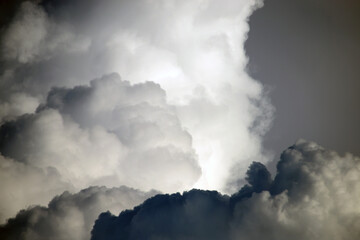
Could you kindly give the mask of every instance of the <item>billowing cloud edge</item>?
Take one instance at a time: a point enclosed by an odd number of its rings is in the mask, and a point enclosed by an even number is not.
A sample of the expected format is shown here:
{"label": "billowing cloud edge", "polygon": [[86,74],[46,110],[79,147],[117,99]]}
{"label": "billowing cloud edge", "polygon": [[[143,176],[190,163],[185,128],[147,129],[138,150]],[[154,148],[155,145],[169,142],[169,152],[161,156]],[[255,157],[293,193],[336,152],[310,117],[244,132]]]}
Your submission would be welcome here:
{"label": "billowing cloud edge", "polygon": [[145,201],[142,205],[114,216],[109,212],[101,213],[92,231],[92,240],[101,239],[261,239],[358,239],[360,232],[358,225],[360,221],[360,208],[358,201],[360,194],[360,158],[349,154],[342,156],[333,151],[327,150],[312,142],[301,140],[282,153],[274,180],[272,180],[270,174],[261,163],[255,162],[249,168],[247,174],[248,183],[237,193],[231,196],[223,195],[215,191],[193,190],[182,194],[158,195]]}

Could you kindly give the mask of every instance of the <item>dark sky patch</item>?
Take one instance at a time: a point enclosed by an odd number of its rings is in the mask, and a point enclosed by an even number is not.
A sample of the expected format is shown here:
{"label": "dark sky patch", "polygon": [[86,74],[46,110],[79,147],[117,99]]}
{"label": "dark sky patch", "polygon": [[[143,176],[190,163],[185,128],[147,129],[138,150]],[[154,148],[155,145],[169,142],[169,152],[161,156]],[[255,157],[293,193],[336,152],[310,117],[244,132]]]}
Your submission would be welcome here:
{"label": "dark sky patch", "polygon": [[335,149],[341,152],[351,152],[359,155],[360,129],[360,93],[360,68],[358,67],[360,60],[360,2],[355,0],[337,1],[320,0],[316,1],[304,0],[267,0],[263,8],[257,10],[250,18],[250,26],[249,37],[245,45],[246,51],[250,59],[248,67],[251,75],[268,86],[271,91],[271,99],[276,109],[275,119],[272,128],[265,137],[265,146],[273,150],[278,154],[287,146],[289,142],[294,142],[299,136],[316,141],[327,147]]}

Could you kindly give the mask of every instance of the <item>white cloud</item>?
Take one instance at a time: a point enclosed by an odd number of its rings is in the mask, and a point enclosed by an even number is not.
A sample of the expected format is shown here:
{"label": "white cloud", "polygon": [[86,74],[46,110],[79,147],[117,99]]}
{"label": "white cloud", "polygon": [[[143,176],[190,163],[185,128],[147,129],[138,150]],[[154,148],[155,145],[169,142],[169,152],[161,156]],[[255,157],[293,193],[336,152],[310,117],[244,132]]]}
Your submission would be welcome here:
{"label": "white cloud", "polygon": [[53,89],[49,94],[46,104],[40,107],[37,113],[23,116],[14,121],[4,124],[0,131],[2,135],[0,149],[5,155],[43,169],[50,167],[54,168],[59,172],[61,179],[79,189],[92,185],[101,185],[112,186],[125,185],[145,190],[156,189],[163,191],[181,190],[190,188],[196,181],[200,174],[195,152],[192,148],[191,137],[187,132],[183,130],[177,117],[171,106],[166,104],[164,91],[156,84],[150,82],[133,85],[120,79],[116,73],[91,82],[89,86],[79,86],[72,89]]}
{"label": "white cloud", "polygon": [[[1,39],[0,111],[1,133],[1,154],[25,168],[35,168],[46,173],[49,168],[57,172],[56,181],[77,190],[96,184],[110,186],[127,185],[144,190],[155,188],[166,192],[179,191],[193,187],[228,190],[227,183],[232,180],[228,173],[233,169],[238,169],[237,177],[242,178],[251,159],[266,161],[261,146],[261,138],[271,120],[272,106],[256,104],[265,101],[261,84],[250,78],[245,71],[247,60],[243,47],[248,29],[247,19],[253,10],[261,5],[261,1],[223,1],[220,5],[216,0],[199,1],[105,1],[49,1],[38,4],[24,1],[10,24],[4,29]],[[6,189],[17,176],[16,170],[3,184]],[[49,195],[39,198],[38,203],[44,203],[54,191],[49,190]],[[36,202],[35,198],[29,202],[14,204],[14,208]],[[106,75],[117,71],[126,81],[120,80],[117,75]],[[51,184],[43,187],[44,191],[54,188]],[[262,119],[255,131],[254,124]],[[7,201],[0,207],[7,208]],[[35,179],[42,179],[42,173]]]}
{"label": "white cloud", "polygon": [[[5,94],[10,95],[20,92],[43,101],[48,91],[53,86],[70,87],[86,83],[90,80],[112,72],[118,72],[124,78],[136,84],[148,80],[159,84],[166,94],[166,101],[173,105],[182,127],[186,129],[193,139],[193,147],[198,155],[203,174],[196,187],[225,190],[228,180],[228,172],[235,167],[243,174],[251,158],[266,161],[261,146],[261,135],[266,131],[271,120],[272,107],[268,104],[255,104],[265,101],[261,84],[250,78],[245,71],[247,60],[243,47],[248,29],[247,19],[253,10],[262,5],[261,1],[224,1],[220,4],[215,1],[119,1],[111,0],[101,4],[95,1],[73,1],[60,4],[52,1],[46,1],[40,7],[30,3],[24,3],[15,19],[5,32],[3,48],[6,59],[15,59],[19,63],[4,65],[15,74],[5,81],[13,89]],[[117,98],[110,90],[106,98]],[[257,123],[257,131],[253,130],[253,124]],[[99,104],[98,108],[105,107]],[[32,34],[25,37],[28,32]]]}

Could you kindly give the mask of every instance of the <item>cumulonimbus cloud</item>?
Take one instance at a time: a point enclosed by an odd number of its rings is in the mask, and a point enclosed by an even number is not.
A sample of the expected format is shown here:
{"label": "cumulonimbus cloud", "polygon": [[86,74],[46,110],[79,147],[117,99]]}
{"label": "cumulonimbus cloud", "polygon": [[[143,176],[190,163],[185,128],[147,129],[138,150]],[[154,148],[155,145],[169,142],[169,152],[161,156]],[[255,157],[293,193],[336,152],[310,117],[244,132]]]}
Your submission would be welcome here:
{"label": "cumulonimbus cloud", "polygon": [[[99,213],[108,210],[115,213],[138,204],[156,192],[146,192],[154,188],[169,193],[189,189],[193,187],[213,189],[233,193],[238,186],[228,184],[243,178],[250,162],[256,160],[247,171],[248,184],[230,197],[215,191],[193,190],[183,194],[157,195],[132,210],[124,211],[118,217],[106,212],[100,215],[92,231],[92,239],[262,239],[358,239],[360,185],[359,158],[350,155],[340,156],[313,143],[301,141],[284,152],[278,165],[278,171],[274,180],[261,162],[267,160],[261,143],[271,121],[273,108],[265,96],[263,86],[246,73],[247,59],[243,47],[248,29],[247,18],[263,2],[256,0],[188,0],[180,1],[80,0],[68,1],[42,0],[22,3],[13,18],[1,29],[0,52],[0,188],[0,223],[0,237],[6,239],[88,239],[93,222]],[[125,187],[115,188],[122,185],[139,189],[135,190]],[[104,185],[107,187],[88,187],[93,185]],[[52,199],[48,207],[42,207]]]}
{"label": "cumulonimbus cloud", "polygon": [[170,1],[84,0],[66,1],[45,0],[22,2],[14,15],[1,29],[0,48],[0,166],[1,189],[6,193],[0,196],[0,220],[1,224],[29,205],[44,205],[56,195],[65,191],[76,192],[93,185],[112,187],[124,185],[144,191],[155,189],[166,193],[187,190],[193,187],[215,189],[233,193],[236,189],[229,182],[244,177],[247,166],[254,159],[264,162],[266,158],[261,145],[262,137],[269,127],[273,110],[264,93],[263,86],[246,74],[247,59],[243,47],[248,29],[247,19],[253,10],[261,6],[263,2],[256,0],[227,1],[205,0]]}
{"label": "cumulonimbus cloud", "polygon": [[360,235],[358,224],[360,220],[360,210],[358,202],[360,195],[360,158],[348,154],[341,156],[335,152],[327,150],[314,143],[301,140],[291,147],[284,151],[277,166],[277,174],[272,182],[269,173],[261,163],[253,163],[248,170],[248,177],[249,185],[244,186],[240,191],[230,197],[214,191],[193,190],[184,194],[158,195],[147,200],[141,205],[131,210],[122,212],[119,216],[115,216],[108,212],[102,213],[96,222],[92,232],[92,239],[214,239],[242,239],[246,240],[265,239],[346,239],[351,240],[358,239]]}
{"label": "cumulonimbus cloud", "polygon": [[[164,140],[171,141],[174,149],[163,151],[161,159],[177,157],[177,161],[163,162],[163,165],[172,164],[173,168],[182,172],[186,171],[186,162],[196,161],[202,171],[197,179],[192,169],[172,187],[159,190],[174,191],[183,190],[184,185],[230,191],[235,190],[228,187],[230,169],[245,173],[247,165],[252,159],[265,160],[260,140],[271,121],[272,108],[264,95],[263,87],[246,73],[247,58],[243,46],[248,28],[247,19],[253,10],[262,5],[261,1],[213,1],[122,1],[112,0],[104,2],[94,1],[62,1],[44,0],[39,3],[24,2],[19,8],[13,19],[4,29],[1,39],[1,106],[0,117],[3,125],[10,121],[20,122],[30,118],[38,124],[44,124],[43,134],[52,139],[45,143],[31,135],[32,127],[43,128],[35,123],[26,125],[28,130],[27,143],[34,142],[31,152],[36,154],[36,164],[45,159],[50,162],[41,164],[59,169],[58,158],[49,158],[50,143],[57,142],[64,147],[60,151],[70,159],[76,148],[65,148],[71,143],[79,146],[78,152],[83,151],[82,144],[87,144],[89,148],[96,149],[97,153],[90,154],[109,167],[118,167],[108,158],[128,154],[119,143],[132,134],[132,157],[143,158],[142,150],[136,152],[154,129],[150,125],[155,122],[162,128],[167,128]],[[39,105],[46,105],[47,98],[54,102],[62,94],[60,88],[74,88],[71,94],[83,94],[80,86],[89,86],[89,82],[115,72],[132,84],[144,83],[144,96],[125,94],[121,100],[122,92],[105,90],[106,86],[96,86],[98,91],[107,91],[102,99],[94,97],[88,104],[85,99],[74,99],[79,106],[68,107],[54,111],[47,110],[37,111]],[[120,119],[128,122],[128,127],[110,126],[120,110],[111,113],[110,109],[118,100],[128,104],[136,98],[140,101],[149,101],[150,105],[161,95],[163,103],[171,110],[171,115],[157,110],[161,108],[147,108],[145,103],[141,110],[128,108],[128,114],[139,114],[135,111],[143,111],[139,116],[150,123],[135,126],[139,118]],[[181,141],[193,148],[193,154],[188,149],[184,155],[177,150]],[[137,166],[145,171],[161,168],[158,163]],[[27,161],[35,156],[28,151],[26,156],[12,156],[14,160]],[[74,162],[73,167],[62,165],[74,175],[80,175],[75,169],[83,166]],[[155,87],[148,82],[159,84],[159,96],[149,95]],[[85,133],[88,127],[103,126],[109,124],[104,130],[99,127],[91,133]],[[129,184],[134,187],[139,187],[138,183],[131,184],[122,180],[112,184]],[[89,173],[99,165],[88,162]],[[108,142],[100,144],[100,137],[108,137]],[[148,157],[154,159],[160,156],[149,152]],[[72,120],[63,119],[63,113],[71,116]],[[49,126],[57,122],[65,126]],[[144,132],[146,137],[136,136],[140,132]],[[97,81],[97,85],[106,84],[105,81]],[[64,134],[68,134],[68,138],[60,138]],[[83,136],[78,142],[75,136]],[[93,148],[91,142],[96,143],[97,147]],[[146,190],[150,186],[139,186]],[[170,124],[178,125],[177,130]],[[61,108],[51,104],[51,108]],[[183,161],[185,165],[175,164]],[[163,146],[157,146],[159,152]]]}

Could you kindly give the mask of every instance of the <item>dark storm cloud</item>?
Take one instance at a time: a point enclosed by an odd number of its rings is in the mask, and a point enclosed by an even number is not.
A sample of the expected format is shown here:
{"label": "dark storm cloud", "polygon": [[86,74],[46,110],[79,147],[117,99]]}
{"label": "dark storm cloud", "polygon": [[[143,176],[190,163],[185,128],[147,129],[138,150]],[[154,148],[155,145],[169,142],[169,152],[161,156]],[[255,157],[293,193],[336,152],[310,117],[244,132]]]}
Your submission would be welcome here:
{"label": "dark storm cloud", "polygon": [[[35,206],[20,211],[14,218],[10,218],[5,225],[0,226],[0,238],[6,240],[19,239],[23,240],[58,239],[77,240],[90,238],[90,232],[95,220],[102,211],[106,210],[117,212],[138,204],[157,193],[153,191],[146,193],[125,187],[116,188],[96,187],[91,187],[74,194],[65,192],[51,200],[47,207]],[[146,239],[149,229],[155,227],[159,231],[165,229],[163,215],[177,216],[168,223],[170,228],[175,225],[176,229],[172,229],[172,239],[177,239],[178,234],[188,234],[192,236],[197,231],[196,239],[203,239],[205,230],[208,229],[206,235],[207,239],[224,239],[223,234],[228,227],[229,216],[229,201],[245,197],[244,193],[241,192],[231,199],[227,196],[214,191],[205,191],[193,190],[183,194],[159,195],[146,201],[141,207],[141,216],[146,219],[136,225],[137,239]],[[246,191],[247,198],[255,190],[251,184],[257,182],[266,180],[268,174],[264,166],[260,163],[254,163],[249,167],[248,176],[252,180]],[[222,217],[210,219],[199,225],[204,215],[210,212]],[[124,213],[126,219],[132,214],[130,210]],[[187,222],[191,216],[191,223]],[[133,211],[137,212],[138,207]],[[257,185],[256,190],[260,190]],[[182,207],[186,203],[187,207]]]}
{"label": "dark storm cloud", "polygon": [[272,149],[278,153],[290,143],[301,137],[321,143],[325,146],[343,152],[348,151],[359,155],[360,129],[360,93],[360,68],[358,67],[360,60],[360,2],[356,0],[335,1],[321,0],[269,0],[265,2],[264,7],[254,12],[249,21],[250,26],[249,37],[245,45],[246,51],[249,57],[249,67],[251,76],[259,80],[271,88],[271,99],[276,109],[276,118],[271,129],[265,137],[265,146]]}
{"label": "dark storm cloud", "polygon": [[147,200],[141,205],[131,210],[124,211],[117,217],[108,212],[102,213],[96,222],[92,232],[92,239],[188,239],[242,239],[246,240],[265,239],[347,239],[356,240],[360,235],[360,231],[357,226],[360,221],[360,208],[357,200],[360,196],[360,158],[348,154],[342,157],[335,152],[327,150],[312,142],[300,141],[293,146],[284,151],[278,164],[276,178],[272,181],[269,173],[261,163],[253,163],[247,172],[249,184],[230,197],[214,191],[193,190],[182,194],[158,195]]}
{"label": "dark storm cloud", "polygon": [[106,209],[114,211],[120,211],[132,207],[157,193],[156,191],[147,192],[143,192],[123,186],[117,188],[95,187],[90,187],[75,194],[66,192],[53,198],[50,202],[47,207],[37,206],[32,206],[25,210],[21,210],[14,218],[9,219],[5,225],[0,225],[0,238],[4,240],[12,240],[16,239],[27,240],[44,240],[48,239],[59,240],[85,240],[90,238],[90,232],[95,220],[100,213]]}

